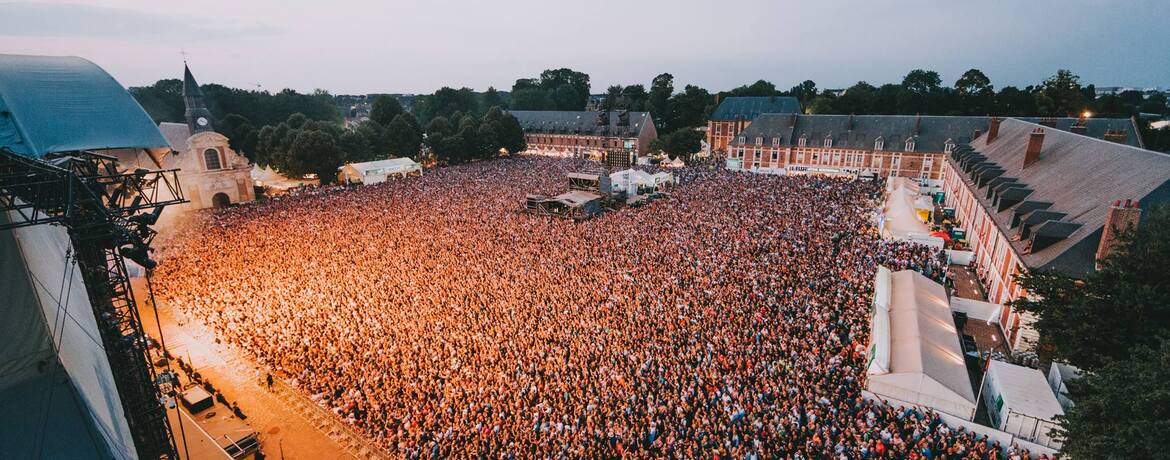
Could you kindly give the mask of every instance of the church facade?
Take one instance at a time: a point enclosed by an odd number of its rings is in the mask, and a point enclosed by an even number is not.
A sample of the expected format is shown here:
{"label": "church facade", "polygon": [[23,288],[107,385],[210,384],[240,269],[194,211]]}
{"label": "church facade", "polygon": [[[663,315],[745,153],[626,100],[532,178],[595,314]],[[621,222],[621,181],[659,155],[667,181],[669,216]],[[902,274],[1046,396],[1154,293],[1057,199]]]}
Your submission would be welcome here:
{"label": "church facade", "polygon": [[189,68],[185,64],[184,73],[183,94],[186,123],[161,122],[159,128],[173,151],[164,157],[162,167],[168,169],[179,169],[178,177],[184,194],[190,202],[181,208],[188,210],[224,207],[228,205],[254,201],[255,194],[250,175],[251,165],[248,159],[230,148],[228,137],[215,131],[215,121],[207,107],[205,99]]}

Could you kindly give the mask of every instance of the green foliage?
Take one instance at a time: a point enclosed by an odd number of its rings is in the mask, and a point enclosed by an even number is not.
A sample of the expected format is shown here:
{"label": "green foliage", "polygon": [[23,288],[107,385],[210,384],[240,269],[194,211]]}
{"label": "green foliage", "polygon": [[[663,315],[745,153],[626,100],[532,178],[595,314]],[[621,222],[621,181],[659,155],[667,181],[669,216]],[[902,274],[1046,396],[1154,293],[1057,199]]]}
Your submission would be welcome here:
{"label": "green foliage", "polygon": [[[280,123],[293,113],[303,113],[308,119],[336,121],[340,119],[336,105],[328,92],[318,90],[311,94],[304,94],[288,89],[275,93],[231,88],[216,84],[206,84],[201,86],[208,103],[208,107],[217,120],[222,120],[229,114],[238,114],[257,126]],[[184,122],[185,107],[182,98],[182,81],[177,79],[163,79],[150,86],[129,88],[130,92],[155,122]]]}
{"label": "green foliage", "polygon": [[387,125],[396,117],[404,112],[397,98],[387,95],[380,95],[375,97],[371,104],[370,113],[370,119],[375,122],[383,126]]}
{"label": "green foliage", "polygon": [[652,82],[647,105],[647,109],[655,119],[659,121],[664,130],[670,130],[673,122],[670,104],[670,99],[674,91],[673,80],[673,76],[668,73],[663,73],[655,77]]}
{"label": "green foliage", "polygon": [[1137,230],[1122,233],[1119,246],[1102,263],[1101,269],[1080,280],[1054,273],[1039,273],[1022,276],[1019,282],[1031,295],[1012,303],[1012,307],[1038,315],[1036,327],[1040,333],[1042,350],[1087,372],[1082,381],[1070,384],[1070,397],[1076,405],[1060,423],[1066,437],[1064,448],[1073,458],[1153,458],[1163,454],[1162,441],[1170,436],[1170,358],[1170,277],[1170,267],[1165,262],[1170,255],[1170,207],[1152,209]]}
{"label": "green foliage", "polygon": [[511,107],[516,110],[583,110],[589,98],[590,84],[588,75],[568,68],[544,70],[538,79],[518,79],[513,86],[511,97]]}
{"label": "green foliage", "polygon": [[[802,106],[808,106],[818,95],[818,90],[815,82],[811,80],[806,80],[790,89],[790,95],[797,98],[801,102]],[[775,95],[773,94],[750,94],[761,96],[770,95]],[[762,80],[756,84],[764,82]],[[772,89],[774,92],[774,87]]]}
{"label": "green foliage", "polygon": [[492,107],[481,119],[468,115],[456,114],[457,124],[453,126],[450,120],[443,117],[434,118],[427,127],[425,143],[435,155],[436,160],[443,164],[456,164],[476,160],[493,158],[499,155],[502,149],[510,153],[516,153],[527,148],[521,127],[515,117],[505,113],[498,107]]}
{"label": "green foliage", "polygon": [[252,162],[256,162],[255,148],[258,137],[258,132],[253,126],[245,117],[235,114],[228,114],[219,123],[218,130],[229,139],[229,143],[232,149],[244,155]]}
{"label": "green foliage", "polygon": [[1068,410],[1061,421],[1064,443],[1061,450],[1071,458],[1116,459],[1149,459],[1166,457],[1165,441],[1170,435],[1170,368],[1170,340],[1163,339],[1158,343],[1140,345],[1132,348],[1124,358],[1107,363],[1097,371],[1069,383],[1069,390],[1076,404]]}
{"label": "green foliage", "polygon": [[671,97],[669,102],[670,116],[662,129],[676,128],[680,129],[704,126],[715,107],[713,98],[707,90],[693,85],[687,85],[682,92]]}
{"label": "green foliage", "polygon": [[1121,234],[1122,244],[1102,262],[1102,268],[1080,281],[1057,273],[1038,273],[1020,277],[1020,285],[1032,295],[1013,304],[1016,308],[1035,313],[1039,316],[1036,326],[1053,356],[1090,371],[1129,355],[1129,348],[1137,344],[1155,346],[1159,336],[1170,332],[1170,269],[1165,261],[1170,259],[1170,208],[1151,209],[1136,232]]}
{"label": "green foliage", "polygon": [[1060,69],[1056,74],[1042,82],[1035,96],[1038,110],[1041,114],[1051,116],[1074,116],[1082,112],[1087,106],[1086,96],[1079,82],[1079,77],[1068,70]]}
{"label": "green foliage", "polygon": [[400,157],[414,157],[418,154],[422,140],[422,134],[417,122],[411,114],[400,114],[393,119],[386,128],[386,147],[390,154]]}
{"label": "green foliage", "polygon": [[482,114],[482,109],[479,103],[479,95],[469,88],[454,89],[449,87],[443,87],[431,95],[417,96],[415,100],[412,112],[421,122],[426,123],[437,117],[452,117],[456,112],[475,114]]}
{"label": "green foliage", "polygon": [[659,146],[662,151],[674,157],[688,157],[701,149],[701,142],[704,137],[702,132],[698,131],[693,128],[681,128],[662,137]]}

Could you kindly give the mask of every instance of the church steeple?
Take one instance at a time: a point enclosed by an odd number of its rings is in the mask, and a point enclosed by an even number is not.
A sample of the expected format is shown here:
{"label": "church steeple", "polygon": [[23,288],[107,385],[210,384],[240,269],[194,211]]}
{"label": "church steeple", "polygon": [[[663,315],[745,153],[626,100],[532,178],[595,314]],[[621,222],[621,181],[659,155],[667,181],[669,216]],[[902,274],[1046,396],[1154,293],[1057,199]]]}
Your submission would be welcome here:
{"label": "church steeple", "polygon": [[199,132],[210,131],[214,131],[214,125],[212,116],[206,105],[203,94],[198,84],[195,80],[185,61],[184,64],[184,77],[182,94],[185,106],[185,116],[189,129],[192,134]]}

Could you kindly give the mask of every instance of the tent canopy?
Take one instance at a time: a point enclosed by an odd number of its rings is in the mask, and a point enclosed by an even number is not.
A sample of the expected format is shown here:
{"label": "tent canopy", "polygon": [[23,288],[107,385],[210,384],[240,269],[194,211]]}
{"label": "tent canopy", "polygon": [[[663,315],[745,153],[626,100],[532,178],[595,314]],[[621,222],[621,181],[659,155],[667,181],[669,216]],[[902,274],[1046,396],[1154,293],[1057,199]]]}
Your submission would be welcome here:
{"label": "tent canopy", "polygon": [[889,364],[887,373],[870,366],[868,389],[873,393],[889,398],[930,407],[966,419],[972,418],[975,407],[975,398],[944,289],[941,285],[911,269],[892,273],[888,335],[871,337],[875,343],[887,342],[889,349]]}
{"label": "tent canopy", "polygon": [[988,383],[994,385],[997,394],[1002,397],[1004,406],[1017,413],[1045,420],[1052,420],[1059,415],[1063,415],[1063,411],[1042,371],[1000,361],[992,360],[988,367]]}
{"label": "tent canopy", "polygon": [[150,117],[124,88],[105,71],[90,61],[76,57],[55,57],[12,55],[0,55],[0,149],[6,148],[19,155],[31,158],[40,158],[49,153],[83,150],[99,150],[125,148],[168,148],[168,144]]}
{"label": "tent canopy", "polygon": [[885,218],[883,232],[884,236],[895,239],[904,240],[919,239],[930,240],[930,229],[919,218],[919,209],[923,206],[929,206],[929,200],[925,197],[917,194],[918,185],[904,178],[893,178],[891,183],[884,209]]}

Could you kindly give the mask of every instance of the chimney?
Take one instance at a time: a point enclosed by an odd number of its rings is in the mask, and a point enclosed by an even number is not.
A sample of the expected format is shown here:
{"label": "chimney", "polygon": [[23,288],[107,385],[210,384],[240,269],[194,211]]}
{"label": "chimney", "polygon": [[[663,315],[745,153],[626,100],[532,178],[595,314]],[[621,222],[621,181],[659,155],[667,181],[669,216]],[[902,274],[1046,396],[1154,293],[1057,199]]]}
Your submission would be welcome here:
{"label": "chimney", "polygon": [[1097,267],[1100,268],[1100,261],[1106,258],[1118,245],[1117,239],[1120,234],[1137,226],[1141,216],[1141,209],[1135,201],[1127,199],[1125,201],[1115,200],[1108,213],[1096,254]]}
{"label": "chimney", "polygon": [[988,135],[986,142],[989,144],[997,138],[1000,125],[1001,121],[998,117],[992,117],[989,124]]}
{"label": "chimney", "polygon": [[1057,124],[1057,119],[1054,117],[1044,117],[1040,119],[1039,124],[1046,127],[1055,128]]}
{"label": "chimney", "polygon": [[921,133],[921,115],[920,113],[916,115],[914,134],[916,135],[920,135]]}
{"label": "chimney", "polygon": [[1128,135],[1126,131],[1117,129],[1108,129],[1104,135],[1104,140],[1121,144],[1127,144]]}
{"label": "chimney", "polygon": [[854,114],[851,113],[849,116],[848,123],[848,131],[852,131],[854,127]]}
{"label": "chimney", "polygon": [[1026,168],[1031,165],[1039,159],[1044,139],[1045,133],[1043,128],[1037,127],[1030,134],[1024,158],[1023,168]]}
{"label": "chimney", "polygon": [[794,127],[796,120],[796,114],[790,114],[788,118],[788,127],[790,128]]}
{"label": "chimney", "polygon": [[980,129],[975,129],[974,134],[972,138],[972,142],[973,141],[979,138],[982,134],[982,130]]}

